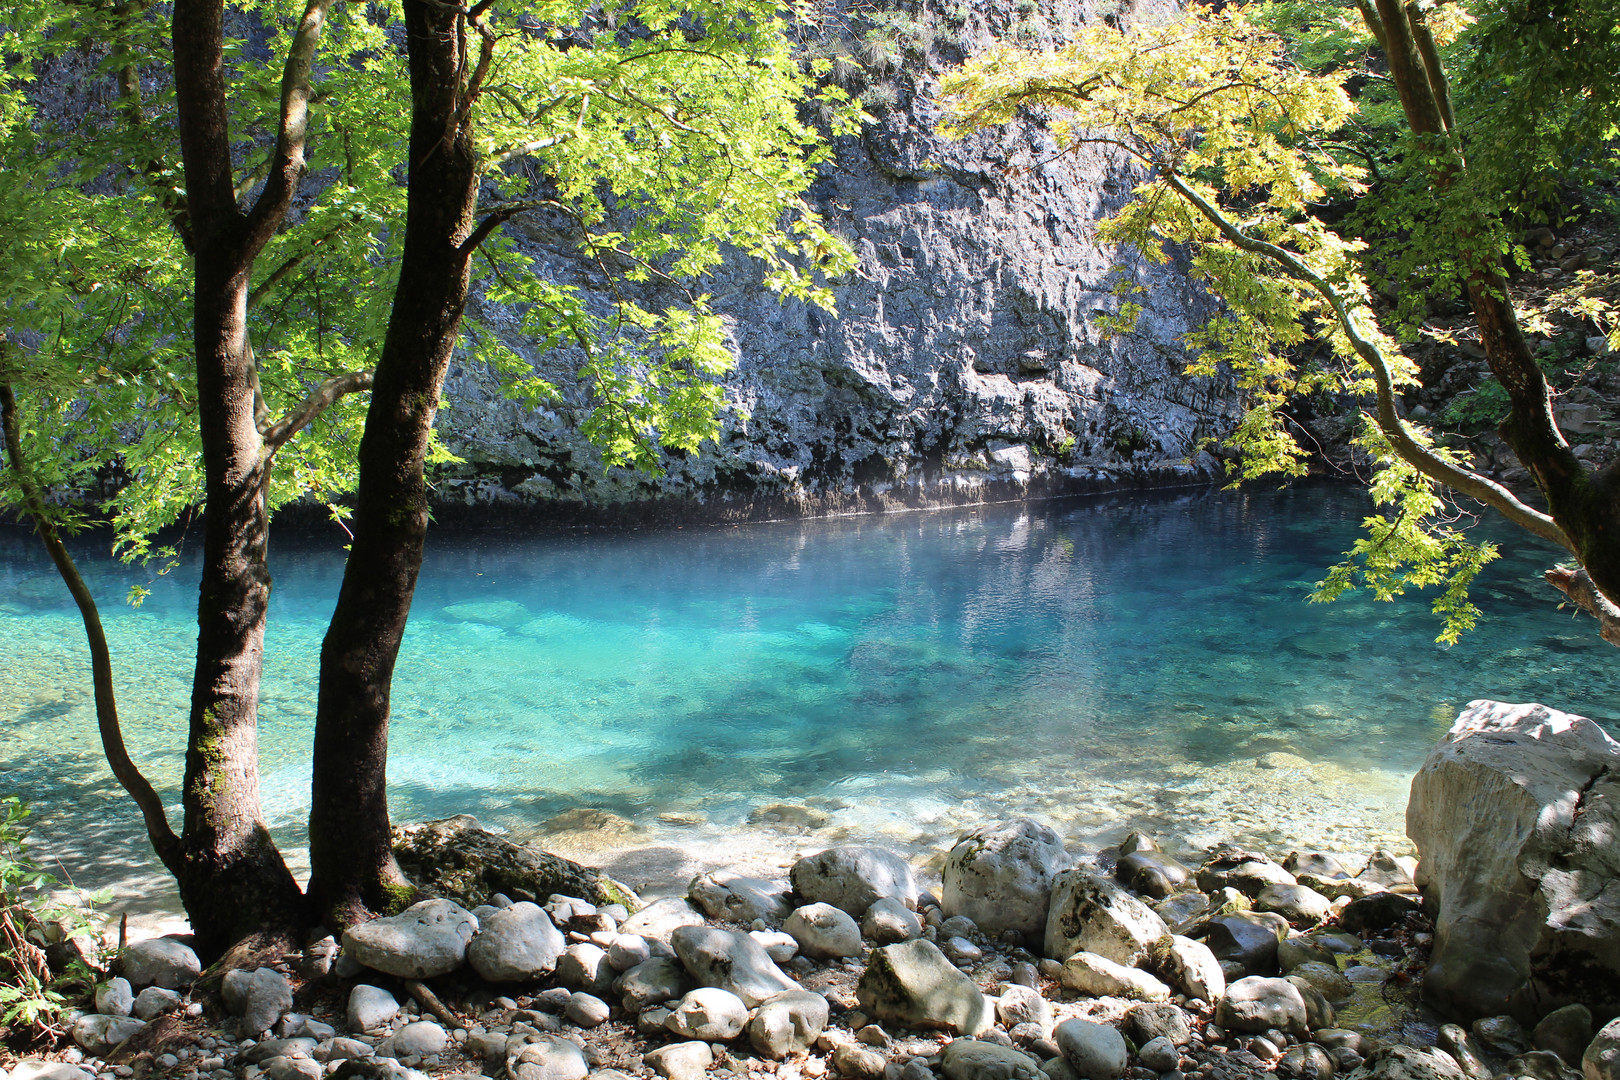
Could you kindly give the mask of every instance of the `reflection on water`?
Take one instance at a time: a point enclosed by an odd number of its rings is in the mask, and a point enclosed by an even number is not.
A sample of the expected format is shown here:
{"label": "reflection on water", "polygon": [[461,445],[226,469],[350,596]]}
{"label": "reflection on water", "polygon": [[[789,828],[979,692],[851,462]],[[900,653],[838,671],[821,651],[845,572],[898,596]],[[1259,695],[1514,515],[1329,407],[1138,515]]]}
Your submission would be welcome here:
{"label": "reflection on water", "polygon": [[[818,522],[565,537],[438,531],[432,538],[395,682],[390,787],[396,819],[468,812],[527,836],[570,807],[600,807],[588,834],[550,832],[548,843],[589,854],[636,844],[691,845],[744,831],[749,811],[768,803],[809,804],[828,820],[804,845],[846,836],[933,847],[967,824],[1011,813],[1035,813],[1087,845],[1145,824],[1194,847],[1225,839],[1355,850],[1400,841],[1407,777],[1464,702],[1476,697],[1542,701],[1613,724],[1620,677],[1592,627],[1557,611],[1538,575],[1554,554],[1503,527],[1507,553],[1475,590],[1486,614],[1479,631],[1451,650],[1435,645],[1425,599],[1304,604],[1312,584],[1351,539],[1365,508],[1354,492],[1318,487],[1282,493],[1146,495]],[[64,591],[30,535],[0,533],[0,786],[34,801],[57,848],[82,848],[81,872],[113,878],[146,858],[129,809],[99,759],[81,630]],[[104,603],[130,745],[170,802],[177,798],[195,631],[195,562],[157,580],[87,552],[87,575]],[[266,807],[283,841],[298,845],[306,810],[318,647],[341,574],[341,538],[277,534],[260,737]],[[117,602],[134,581],[154,590],[140,610]],[[1281,769],[1258,768],[1255,758],[1273,750],[1293,755]]]}

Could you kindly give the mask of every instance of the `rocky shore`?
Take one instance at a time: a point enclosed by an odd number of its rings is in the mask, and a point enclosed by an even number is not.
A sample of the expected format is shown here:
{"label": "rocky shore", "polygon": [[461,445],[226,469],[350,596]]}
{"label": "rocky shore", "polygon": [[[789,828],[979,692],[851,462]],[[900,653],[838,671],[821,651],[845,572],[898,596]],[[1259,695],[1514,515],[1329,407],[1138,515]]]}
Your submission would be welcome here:
{"label": "rocky shore", "polygon": [[[699,874],[683,894],[646,904],[602,874],[481,831],[464,817],[403,832],[399,844],[427,898],[399,915],[360,925],[262,968],[207,974],[182,938],[152,938],[126,948],[90,1010],[70,1018],[71,1046],[10,1066],[9,1080],[118,1080],[158,1075],[183,1080],[422,1080],[625,1080],[629,1077],[816,1080],[1235,1080],[1270,1073],[1296,1080],[1620,1079],[1614,923],[1603,923],[1615,875],[1605,862],[1620,748],[1591,722],[1537,706],[1473,702],[1414,782],[1412,830],[1420,860],[1377,849],[1356,862],[1313,851],[1261,852],[1222,844],[1191,866],[1140,832],[1111,849],[1078,856],[1047,826],[1023,817],[965,832],[945,855],[937,884],[883,847],[842,845],[797,860],[785,880]],[[1563,889],[1571,903],[1537,907],[1548,888]],[[1464,995],[1454,973],[1463,961],[1470,971]],[[1468,929],[1495,923],[1497,939]]]}

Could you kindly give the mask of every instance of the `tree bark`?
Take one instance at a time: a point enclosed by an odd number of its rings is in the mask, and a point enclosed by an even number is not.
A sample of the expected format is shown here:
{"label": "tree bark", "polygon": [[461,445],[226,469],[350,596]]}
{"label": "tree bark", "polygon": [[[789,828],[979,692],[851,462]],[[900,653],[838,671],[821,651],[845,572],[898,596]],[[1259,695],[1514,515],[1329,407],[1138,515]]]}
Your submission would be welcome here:
{"label": "tree bark", "polygon": [[214,955],[248,934],[299,930],[304,920],[304,898],[278,851],[263,820],[259,800],[256,718],[270,580],[267,561],[269,457],[255,422],[256,373],[247,335],[248,285],[254,260],[280,224],[302,171],[308,67],[329,0],[311,0],[295,37],[284,72],[280,129],[265,187],[249,213],[238,208],[233,176],[224,57],[222,0],[176,0],[173,18],[175,86],[194,266],[194,336],[200,433],[205,475],[205,525],[198,616],[199,629],[183,790],[184,820],[176,880],[203,952]]}
{"label": "tree bark", "polygon": [[322,646],[310,822],[311,900],[328,925],[341,926],[401,907],[412,891],[392,855],[386,783],[391,680],[422,558],[428,522],[424,461],[437,404],[467,298],[477,180],[470,130],[470,98],[467,18],[456,9],[427,0],[404,0],[412,97],[408,207],[400,276],[361,441],[353,541],[336,607]]}

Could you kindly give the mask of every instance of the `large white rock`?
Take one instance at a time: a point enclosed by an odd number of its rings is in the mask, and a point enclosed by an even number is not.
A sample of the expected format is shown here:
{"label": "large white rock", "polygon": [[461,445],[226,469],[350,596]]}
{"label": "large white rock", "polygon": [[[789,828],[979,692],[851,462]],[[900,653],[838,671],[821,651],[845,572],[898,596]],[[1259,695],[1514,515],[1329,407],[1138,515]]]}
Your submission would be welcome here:
{"label": "large white rock", "polygon": [[241,1018],[241,1031],[251,1037],[256,1037],[261,1033],[272,1029],[276,1023],[293,1006],[293,990],[288,978],[272,968],[261,967],[255,970],[235,969],[224,974],[221,985],[221,996],[228,1011]]}
{"label": "large white rock", "polygon": [[823,995],[803,990],[794,990],[775,995],[761,1003],[748,1021],[746,1032],[755,1050],[767,1059],[780,1060],[792,1054],[805,1051],[812,1045],[826,1026],[830,1012],[827,1000]]}
{"label": "large white rock", "polygon": [[1471,702],[1413,780],[1406,827],[1421,856],[1415,881],[1436,921],[1434,945],[1424,983],[1424,997],[1440,1011],[1464,1019],[1507,1013],[1531,1024],[1554,1006],[1578,1000],[1599,1016],[1620,1012],[1620,811],[1620,746],[1592,721],[1537,705]]}
{"label": "large white rock", "polygon": [[1308,1016],[1307,1003],[1299,988],[1286,979],[1248,976],[1231,984],[1218,1006],[1216,1014],[1217,1023],[1225,1030],[1262,1033],[1272,1028],[1303,1037],[1308,1032]]}
{"label": "large white rock", "polygon": [[510,1080],[585,1080],[591,1070],[579,1045],[561,1037],[548,1035],[525,1035],[509,1040],[506,1057],[506,1071]]}
{"label": "large white rock", "polygon": [[1063,986],[1091,996],[1107,996],[1154,1002],[1167,1000],[1170,995],[1170,988],[1148,972],[1118,964],[1098,954],[1083,951],[1074,954],[1064,962],[1059,979]]}
{"label": "large white rock", "polygon": [[131,1017],[94,1014],[84,1014],[75,1021],[72,1028],[72,1037],[79,1046],[89,1053],[100,1056],[106,1054],[146,1026],[145,1022]]}
{"label": "large white rock", "polygon": [[1045,954],[1059,962],[1080,951],[1093,952],[1122,965],[1133,966],[1144,958],[1151,943],[1170,932],[1163,920],[1150,908],[1109,879],[1085,869],[1073,869],[1059,874],[1055,881],[1045,931]]}
{"label": "large white rock", "polygon": [[706,873],[693,878],[688,888],[689,897],[713,919],[744,923],[760,919],[775,924],[786,918],[792,909],[788,896],[792,888],[785,882],[743,877],[720,879]]}
{"label": "large white rock", "polygon": [[686,994],[675,1007],[665,1022],[665,1026],[673,1033],[685,1039],[698,1039],[708,1042],[727,1041],[740,1035],[748,1020],[749,1008],[737,995],[715,987],[699,987]]}
{"label": "large white rock", "polygon": [[517,982],[535,979],[554,970],[566,946],[565,939],[543,908],[531,902],[519,902],[490,914],[480,922],[479,931],[467,948],[467,962],[481,978],[491,982]]}
{"label": "large white rock", "polygon": [[461,966],[465,959],[469,943],[479,929],[478,920],[468,911],[448,899],[431,899],[414,905],[398,915],[369,921],[349,928],[343,934],[343,950],[367,967],[403,978],[422,979],[446,974]]}
{"label": "large white rock", "polygon": [[994,936],[1010,929],[1028,935],[1040,935],[1045,927],[1053,883],[1058,873],[1073,863],[1057,834],[1050,828],[1026,817],[974,830],[962,836],[951,850],[943,867],[941,906],[946,916],[963,915],[972,919],[982,932]]}
{"label": "large white rock", "polygon": [[366,984],[356,984],[350,991],[346,1012],[346,1018],[351,1031],[361,1033],[379,1029],[390,1022],[399,1011],[399,1003],[387,990]]}
{"label": "large white rock", "polygon": [[918,898],[918,889],[911,869],[904,859],[895,853],[877,848],[848,846],[829,849],[797,861],[789,872],[795,891],[807,901],[828,903],[859,919],[875,901],[886,897],[894,898],[914,909]]}
{"label": "large white rock", "polygon": [[849,914],[831,904],[815,903],[796,909],[783,924],[783,931],[792,937],[803,954],[814,959],[842,958],[859,956],[862,950],[862,934],[859,926]]}
{"label": "large white rock", "polygon": [[125,977],[133,987],[155,985],[168,989],[183,989],[192,985],[200,974],[201,966],[196,953],[188,946],[171,938],[152,938],[129,945],[120,955]]}
{"label": "large white rock", "polygon": [[1206,944],[1177,935],[1167,935],[1150,945],[1148,966],[1180,992],[1209,1003],[1216,1003],[1225,994],[1226,980],[1218,959]]}
{"label": "large white rock", "polygon": [[784,991],[800,989],[799,985],[778,968],[762,947],[748,935],[707,927],[681,927],[672,932],[671,943],[679,958],[698,985],[719,987],[738,996],[751,1008],[768,998]]}
{"label": "large white rock", "polygon": [[957,970],[932,942],[920,939],[874,949],[857,986],[857,998],[863,1010],[878,1021],[909,1027],[942,1028],[973,1037],[994,1024],[994,1007],[968,976]]}
{"label": "large white rock", "polygon": [[618,928],[620,933],[638,935],[649,939],[668,943],[674,930],[683,926],[702,926],[705,921],[704,913],[681,897],[666,897],[645,907],[624,921]]}

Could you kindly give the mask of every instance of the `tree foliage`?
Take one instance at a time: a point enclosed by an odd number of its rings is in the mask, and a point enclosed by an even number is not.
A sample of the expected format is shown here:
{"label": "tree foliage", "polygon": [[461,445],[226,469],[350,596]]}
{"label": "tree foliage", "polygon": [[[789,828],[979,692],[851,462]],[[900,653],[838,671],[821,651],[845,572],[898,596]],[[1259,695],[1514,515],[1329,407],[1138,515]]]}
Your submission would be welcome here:
{"label": "tree foliage", "polygon": [[[1493,507],[1524,528],[1571,551],[1607,596],[1620,594],[1613,539],[1593,539],[1620,508],[1613,469],[1594,475],[1574,458],[1552,420],[1547,385],[1530,356],[1506,293],[1502,262],[1513,250],[1505,225],[1507,186],[1496,172],[1468,168],[1441,52],[1461,36],[1473,16],[1461,5],[1434,19],[1426,5],[1364,0],[1359,30],[1333,3],[1190,8],[1183,18],[1088,27],[1051,52],[999,47],[946,79],[947,131],[958,134],[1007,121],[1026,108],[1045,114],[1062,148],[1104,144],[1140,165],[1143,177],[1131,201],[1101,228],[1101,235],[1161,260],[1183,253],[1195,276],[1223,301],[1223,311],[1186,338],[1195,374],[1229,371],[1248,396],[1248,411],[1231,440],[1240,477],[1304,472],[1307,446],[1288,409],[1301,396],[1324,395],[1366,403],[1360,445],[1380,463],[1370,491],[1381,512],[1367,519],[1368,534],[1317,589],[1322,600],[1363,585],[1385,598],[1407,587],[1438,585],[1443,640],[1452,641],[1476,618],[1465,586],[1495,553],[1454,528],[1459,494]],[[1416,368],[1400,347],[1426,286],[1438,282],[1469,291],[1491,360],[1513,403],[1503,433],[1529,466],[1552,513],[1544,513],[1503,485],[1469,469],[1466,457],[1399,413],[1395,395],[1415,386]],[[1373,95],[1371,116],[1346,88],[1367,71],[1350,61],[1358,51],[1387,59],[1393,95]],[[1363,227],[1374,220],[1398,241],[1374,253],[1358,232],[1328,221],[1328,206],[1364,206]],[[1291,21],[1319,27],[1313,69],[1270,27]],[[1570,108],[1567,119],[1584,123],[1589,146],[1612,134],[1610,114]],[[1407,300],[1393,312],[1379,310],[1370,285],[1400,278]],[[1505,0],[1491,10],[1525,7]]]}

